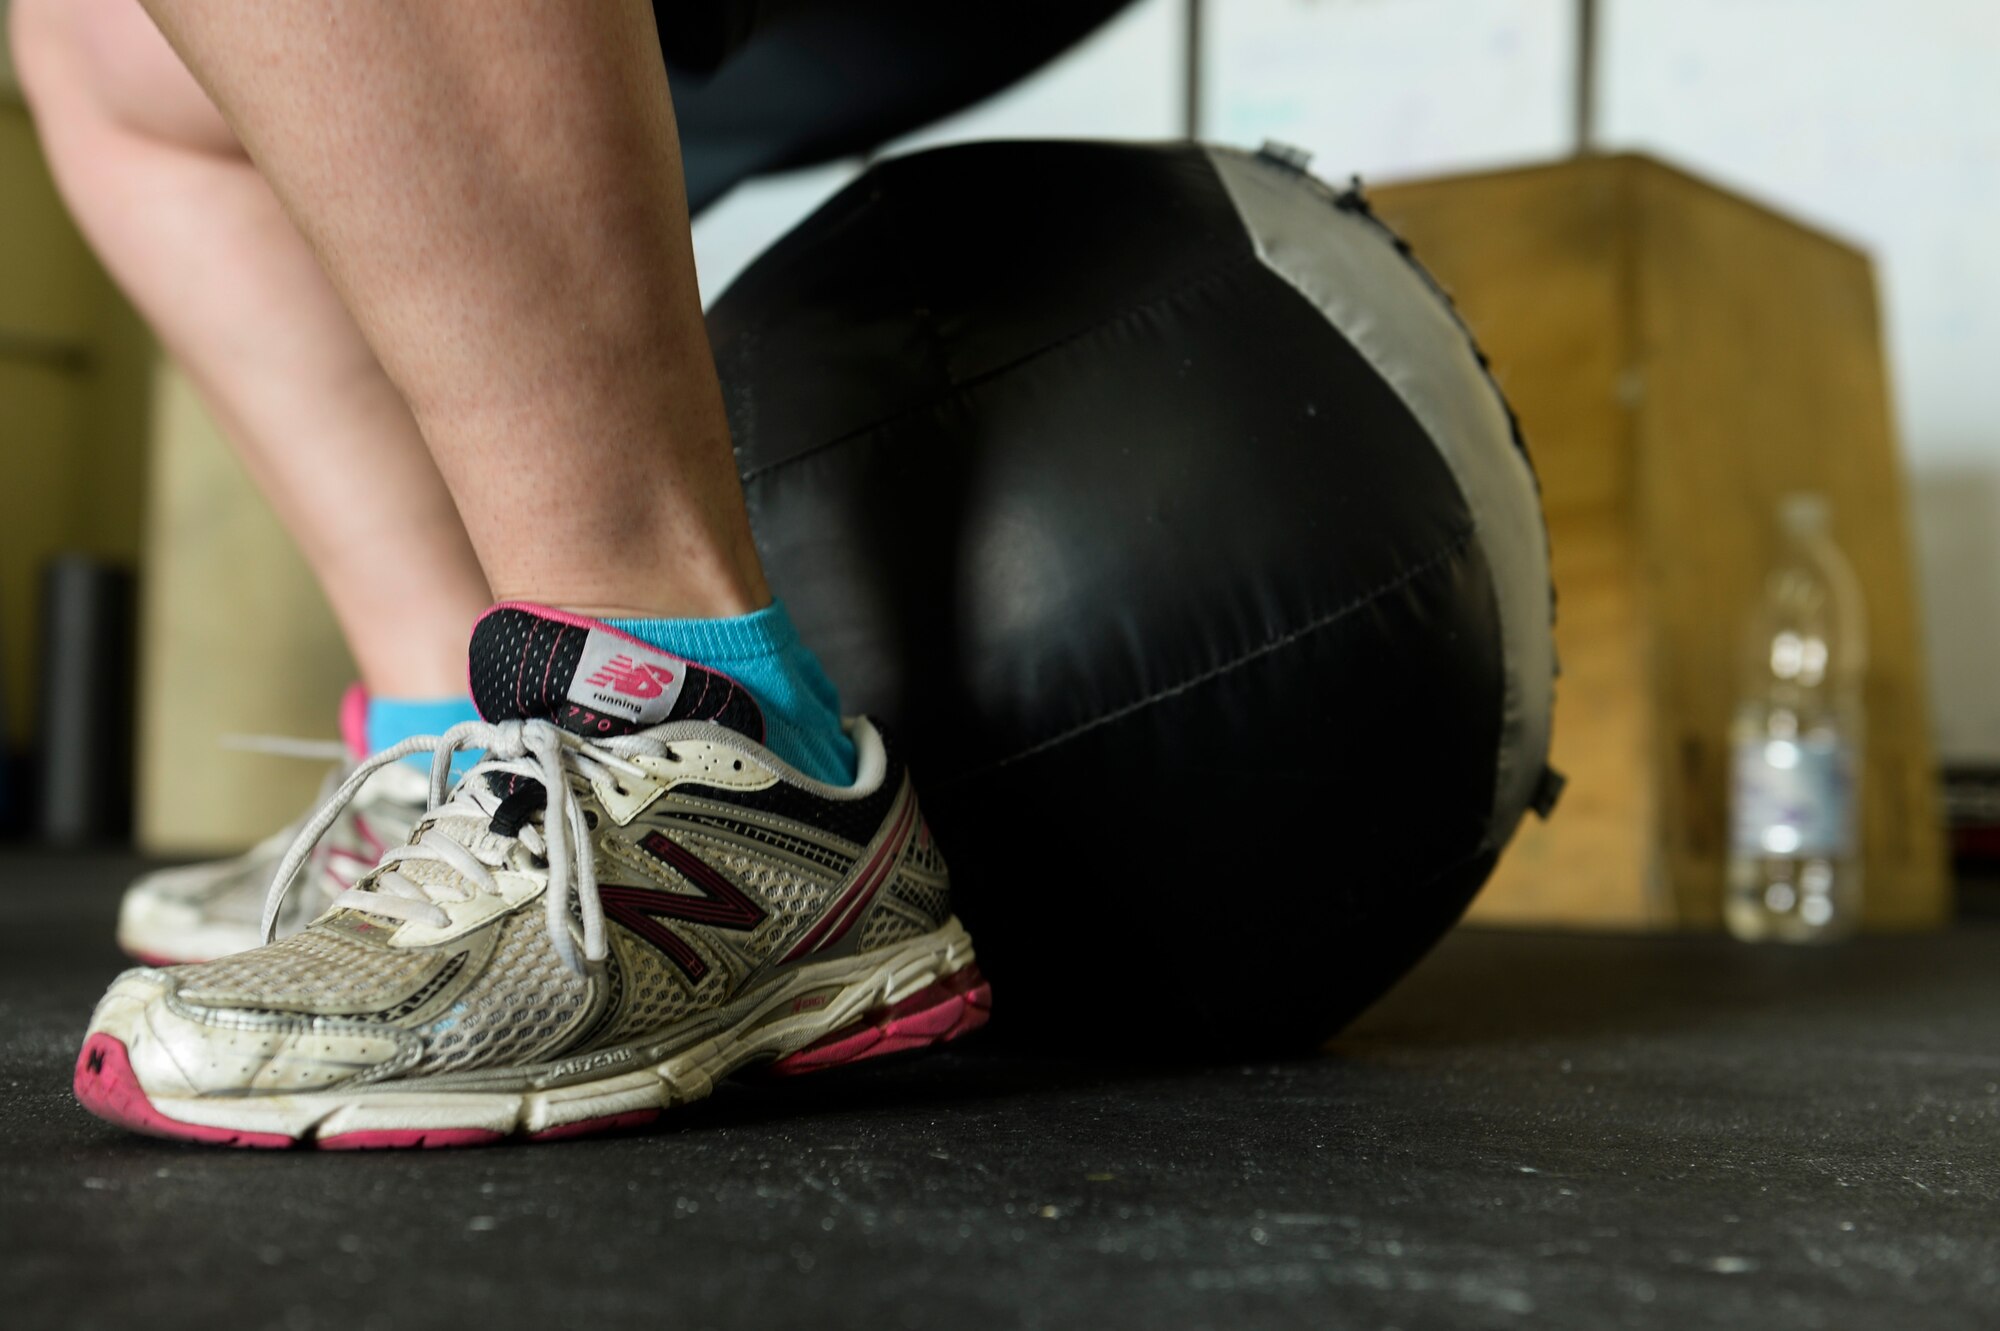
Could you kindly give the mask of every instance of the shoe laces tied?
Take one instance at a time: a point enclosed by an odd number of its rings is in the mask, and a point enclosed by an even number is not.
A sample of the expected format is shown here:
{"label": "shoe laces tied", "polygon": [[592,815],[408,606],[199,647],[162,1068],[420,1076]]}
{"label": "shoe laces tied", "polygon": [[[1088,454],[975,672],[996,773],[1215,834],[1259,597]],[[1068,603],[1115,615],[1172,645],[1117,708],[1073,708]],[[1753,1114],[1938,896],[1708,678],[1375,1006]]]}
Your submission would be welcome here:
{"label": "shoe laces tied", "polygon": [[[299,832],[275,872],[263,913],[263,939],[268,944],[294,879],[322,837],[374,772],[418,753],[433,754],[426,812],[410,842],[387,851],[367,876],[334,899],[331,909],[350,908],[385,917],[448,926],[451,918],[440,902],[469,900],[481,893],[500,893],[492,870],[520,866],[507,843],[516,842],[534,858],[530,871],[546,870],[545,911],[550,943],[566,965],[579,974],[607,956],[605,924],[596,881],[594,837],[574,785],[607,778],[617,786],[649,775],[631,759],[638,756],[671,756],[666,742],[640,734],[587,740],[542,719],[463,722],[440,735],[411,737],[360,762]],[[527,820],[486,859],[440,823],[454,813],[491,822],[502,800],[486,777],[500,772],[538,783],[546,794],[539,827]],[[418,881],[398,871],[400,866],[423,861],[440,862],[454,871],[458,882]],[[484,749],[486,755],[452,785],[451,767],[458,751]],[[580,952],[570,929],[569,904],[573,892],[581,915],[583,939]]]}

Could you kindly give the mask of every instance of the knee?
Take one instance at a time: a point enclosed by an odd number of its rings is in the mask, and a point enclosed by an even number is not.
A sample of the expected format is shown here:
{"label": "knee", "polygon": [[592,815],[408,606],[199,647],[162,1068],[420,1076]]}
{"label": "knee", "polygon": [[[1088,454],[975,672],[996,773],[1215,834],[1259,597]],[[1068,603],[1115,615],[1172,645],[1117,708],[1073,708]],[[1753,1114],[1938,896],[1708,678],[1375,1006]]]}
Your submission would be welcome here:
{"label": "knee", "polygon": [[136,0],[12,0],[8,17],[11,50],[23,96],[38,115],[60,114],[58,109],[86,105],[129,132],[207,151],[238,151],[233,132]]}

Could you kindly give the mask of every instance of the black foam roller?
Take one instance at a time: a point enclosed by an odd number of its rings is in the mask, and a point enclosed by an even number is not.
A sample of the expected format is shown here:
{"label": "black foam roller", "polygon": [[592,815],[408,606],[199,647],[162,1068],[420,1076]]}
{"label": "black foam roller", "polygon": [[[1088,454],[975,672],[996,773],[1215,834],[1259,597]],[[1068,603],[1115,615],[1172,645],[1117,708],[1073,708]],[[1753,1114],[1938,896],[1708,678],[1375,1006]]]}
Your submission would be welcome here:
{"label": "black foam roller", "polygon": [[42,584],[38,707],[36,717],[37,830],[42,840],[59,846],[119,841],[129,834],[131,812],[134,652],[132,579],[129,572],[83,556],[66,554],[53,559],[45,569]]}

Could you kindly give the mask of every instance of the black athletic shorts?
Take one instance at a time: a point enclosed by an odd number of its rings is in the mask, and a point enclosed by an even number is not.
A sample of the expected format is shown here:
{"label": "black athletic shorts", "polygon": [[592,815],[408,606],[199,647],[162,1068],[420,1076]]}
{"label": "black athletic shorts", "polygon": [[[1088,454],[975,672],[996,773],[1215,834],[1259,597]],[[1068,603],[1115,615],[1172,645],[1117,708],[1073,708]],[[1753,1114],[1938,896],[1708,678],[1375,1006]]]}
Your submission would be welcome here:
{"label": "black athletic shorts", "polygon": [[991,95],[1036,69],[1095,29],[1129,0],[781,0],[653,0],[678,121],[691,212],[698,212],[745,178],[861,154]]}

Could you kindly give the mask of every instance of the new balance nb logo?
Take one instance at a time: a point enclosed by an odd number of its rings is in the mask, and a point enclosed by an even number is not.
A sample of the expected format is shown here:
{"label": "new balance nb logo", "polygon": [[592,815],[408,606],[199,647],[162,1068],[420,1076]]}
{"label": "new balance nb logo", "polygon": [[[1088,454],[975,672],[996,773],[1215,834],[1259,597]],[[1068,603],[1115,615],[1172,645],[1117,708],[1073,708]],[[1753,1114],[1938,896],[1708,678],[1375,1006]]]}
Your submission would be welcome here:
{"label": "new balance nb logo", "polygon": [[661,924],[660,919],[674,919],[737,931],[753,931],[768,913],[714,868],[661,832],[653,831],[639,842],[639,847],[676,870],[701,896],[694,896],[641,887],[599,884],[598,893],[606,918],[620,924],[664,954],[694,984],[707,974],[709,965],[683,937]]}
{"label": "new balance nb logo", "polygon": [[657,698],[675,681],[675,674],[666,666],[636,663],[629,655],[619,653],[585,680],[590,686],[628,697],[641,700]]}

